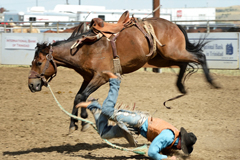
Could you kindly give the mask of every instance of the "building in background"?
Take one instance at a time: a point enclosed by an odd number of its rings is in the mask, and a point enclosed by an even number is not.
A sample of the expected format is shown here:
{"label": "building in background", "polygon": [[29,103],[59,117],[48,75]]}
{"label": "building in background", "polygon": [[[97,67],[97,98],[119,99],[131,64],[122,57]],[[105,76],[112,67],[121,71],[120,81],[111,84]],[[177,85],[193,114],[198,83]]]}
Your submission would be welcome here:
{"label": "building in background", "polygon": [[[161,15],[162,13],[166,14],[170,14],[172,17],[172,21],[176,22],[179,21],[195,21],[197,22],[178,22],[178,24],[185,24],[183,25],[190,24],[201,24],[206,23],[207,20],[215,20],[216,12],[215,8],[172,8],[164,9],[166,8],[161,8]],[[214,23],[216,22],[212,22],[210,23]],[[203,21],[204,22],[201,22],[199,21]]]}
{"label": "building in background", "polygon": [[[4,12],[4,21],[11,21],[15,22],[28,21],[32,22],[37,21],[53,21],[57,22],[66,21],[91,21],[92,18],[101,18],[106,21],[117,21],[125,10],[108,10],[103,6],[99,6],[77,5],[56,5],[53,11],[47,11],[42,7],[35,7],[29,8],[27,12],[20,12],[16,13],[12,12]],[[177,21],[200,20],[215,20],[215,8],[181,8],[179,9],[175,8],[169,9],[161,8],[160,17],[166,19],[170,21]],[[152,16],[152,10],[142,9],[144,10],[129,10],[130,14],[137,18],[144,18]],[[205,22],[180,22],[180,24],[199,24]]]}
{"label": "building in background", "polygon": [[[29,25],[29,23],[20,23],[23,22],[50,22],[54,21],[57,22],[76,21],[76,14],[70,13],[65,13],[50,11],[46,11],[44,7],[33,7],[27,10],[29,11],[26,12],[4,12],[4,21],[7,22],[16,22],[19,24],[25,25]],[[33,25],[44,25],[44,23],[33,23]]]}

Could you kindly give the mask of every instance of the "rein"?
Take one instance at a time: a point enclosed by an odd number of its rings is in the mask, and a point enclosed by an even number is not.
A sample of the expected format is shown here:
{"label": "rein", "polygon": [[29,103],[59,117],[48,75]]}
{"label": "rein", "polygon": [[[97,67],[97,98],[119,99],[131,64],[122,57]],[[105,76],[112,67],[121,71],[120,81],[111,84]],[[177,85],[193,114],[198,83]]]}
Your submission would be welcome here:
{"label": "rein", "polygon": [[[52,45],[50,45],[49,53],[46,56],[47,62],[46,62],[44,67],[42,73],[40,74],[35,71],[31,70],[30,73],[29,78],[31,79],[35,79],[40,78],[42,80],[43,84],[43,85],[47,87],[49,82],[56,76],[57,72],[57,66],[54,60],[53,59],[52,53],[53,53]],[[53,65],[55,73],[52,75],[51,76],[47,81],[44,76],[47,69],[48,69],[50,62]]]}
{"label": "rein", "polygon": [[[130,149],[123,147],[113,144],[107,140],[102,138],[102,140],[106,142],[107,144],[113,148],[124,151],[134,152],[134,153],[142,155],[146,154],[147,149],[147,145],[145,145],[132,149]],[[48,83],[48,87],[54,99],[61,110],[70,117],[74,119],[82,121],[88,123],[98,132],[98,130],[94,123],[85,119],[81,118],[77,116],[73,115],[65,110],[61,105],[55,96],[49,84]]]}

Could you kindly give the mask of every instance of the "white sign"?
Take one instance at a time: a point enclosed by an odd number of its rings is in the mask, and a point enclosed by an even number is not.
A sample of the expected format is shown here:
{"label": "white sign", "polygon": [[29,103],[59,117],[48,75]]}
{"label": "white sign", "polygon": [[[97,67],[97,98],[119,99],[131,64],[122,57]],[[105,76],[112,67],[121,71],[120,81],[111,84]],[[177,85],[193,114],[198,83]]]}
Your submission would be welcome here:
{"label": "white sign", "polygon": [[30,50],[35,49],[37,42],[37,37],[33,37],[13,36],[6,36],[5,39],[5,49],[32,49]]}
{"label": "white sign", "polygon": [[[238,60],[239,56],[238,47],[238,34],[236,33],[210,33],[205,40],[210,42],[209,43],[205,45],[203,49],[207,59],[207,62],[209,66],[209,68],[222,69],[238,69]],[[196,35],[194,35],[188,34],[190,38],[191,41],[195,41],[199,39],[200,38],[196,38]],[[197,36],[200,37],[199,33]]]}
{"label": "white sign", "polygon": [[48,42],[53,43],[57,41],[67,40],[66,39],[68,38],[58,37],[48,37]]}

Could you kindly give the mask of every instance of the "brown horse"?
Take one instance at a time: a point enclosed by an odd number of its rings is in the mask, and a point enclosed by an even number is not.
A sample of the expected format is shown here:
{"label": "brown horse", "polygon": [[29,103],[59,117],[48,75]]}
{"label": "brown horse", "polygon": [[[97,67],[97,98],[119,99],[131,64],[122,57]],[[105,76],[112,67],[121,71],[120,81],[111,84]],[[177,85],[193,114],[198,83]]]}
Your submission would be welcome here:
{"label": "brown horse", "polygon": [[[105,77],[102,71],[113,71],[113,50],[108,38],[104,36],[97,40],[92,42],[83,40],[88,36],[90,40],[97,36],[96,35],[91,28],[89,31],[79,34],[76,30],[67,40],[59,41],[49,45],[45,44],[37,44],[37,47],[33,61],[28,82],[29,89],[33,92],[40,91],[43,85],[47,86],[47,84],[57,72],[57,66],[62,66],[73,69],[82,76],[84,80],[75,98],[72,113],[73,115],[77,115],[78,111],[75,107],[79,102],[86,101],[87,97],[108,81],[107,77]],[[180,70],[177,82],[177,87],[181,93],[185,94],[186,92],[182,82],[187,65],[191,62],[197,63],[201,65],[205,74],[207,81],[212,85],[217,88],[209,74],[205,56],[202,52],[202,47],[206,44],[202,39],[196,44],[190,43],[188,39],[186,31],[180,26],[160,18],[150,18],[145,20],[153,26],[157,39],[166,46],[156,45],[157,54],[154,58],[148,56],[150,48],[147,40],[141,31],[134,25],[121,31],[116,41],[116,46],[122,69],[122,74],[125,74],[133,72],[137,70],[147,63],[154,66],[159,67],[179,66]],[[78,39],[82,40],[72,55],[70,49],[71,47]],[[70,133],[76,129],[77,129],[76,120],[71,119],[70,128]],[[81,118],[87,118],[88,115],[85,109],[81,108]],[[86,125],[82,123],[83,130]]]}

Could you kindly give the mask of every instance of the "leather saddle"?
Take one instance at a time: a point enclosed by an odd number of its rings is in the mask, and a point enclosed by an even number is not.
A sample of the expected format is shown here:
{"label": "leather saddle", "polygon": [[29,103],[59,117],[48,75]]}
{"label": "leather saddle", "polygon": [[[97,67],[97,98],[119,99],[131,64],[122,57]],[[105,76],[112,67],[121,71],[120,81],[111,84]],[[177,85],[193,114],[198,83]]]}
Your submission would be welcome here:
{"label": "leather saddle", "polygon": [[114,58],[118,57],[117,52],[115,40],[116,40],[120,32],[124,29],[130,27],[134,25],[143,33],[146,38],[147,38],[150,49],[149,54],[145,55],[148,56],[152,56],[152,55],[154,51],[153,44],[153,40],[150,34],[151,33],[147,33],[142,26],[143,24],[138,23],[138,20],[135,18],[134,17],[130,18],[129,15],[129,11],[125,11],[121,16],[117,23],[109,23],[105,22],[101,19],[100,18],[96,18],[92,19],[91,24],[90,22],[90,27],[95,34],[94,36],[81,36],[83,37],[79,39],[72,45],[71,49],[75,48],[80,44],[84,42],[92,42],[96,41],[102,37],[103,36],[107,37],[108,39],[111,43],[113,51],[113,54]]}
{"label": "leather saddle", "polygon": [[113,34],[115,34],[119,32],[125,28],[125,25],[132,19],[129,16],[129,11],[125,11],[120,18],[117,23],[109,23],[105,22],[100,18],[96,18],[92,19],[91,23],[90,24],[90,28],[93,28],[93,30],[99,32],[99,31],[103,33],[102,34],[108,38]]}

